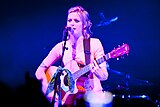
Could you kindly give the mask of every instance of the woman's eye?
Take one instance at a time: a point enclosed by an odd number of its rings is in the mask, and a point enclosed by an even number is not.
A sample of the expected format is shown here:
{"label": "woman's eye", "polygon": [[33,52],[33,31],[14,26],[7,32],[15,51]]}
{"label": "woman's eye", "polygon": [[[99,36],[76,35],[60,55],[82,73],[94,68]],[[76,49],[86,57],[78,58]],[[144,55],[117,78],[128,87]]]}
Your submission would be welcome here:
{"label": "woman's eye", "polygon": [[71,22],[72,20],[73,19],[69,19],[68,22]]}
{"label": "woman's eye", "polygon": [[76,19],[74,20],[76,23],[81,22],[79,20]]}

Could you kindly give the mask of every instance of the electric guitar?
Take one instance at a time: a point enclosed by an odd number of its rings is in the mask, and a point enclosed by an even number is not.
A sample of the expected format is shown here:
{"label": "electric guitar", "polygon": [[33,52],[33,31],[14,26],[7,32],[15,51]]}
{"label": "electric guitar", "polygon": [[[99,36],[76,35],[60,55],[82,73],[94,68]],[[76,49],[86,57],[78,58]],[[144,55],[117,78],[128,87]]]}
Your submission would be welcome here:
{"label": "electric guitar", "polygon": [[[123,44],[122,46],[118,46],[118,48],[114,49],[110,52],[98,59],[96,59],[96,62],[98,65],[106,61],[107,61],[112,58],[118,58],[126,54],[127,56],[128,54],[130,49],[128,44]],[[94,68],[94,62],[91,63],[87,65],[80,69],[76,62],[74,61],[71,62],[73,67],[74,67],[74,70],[72,72],[72,76],[75,82],[76,83],[78,79],[80,77],[86,73]],[[66,84],[64,80],[67,80],[65,79],[67,74],[67,73],[64,72],[62,76],[61,74],[60,80],[61,79],[62,97],[62,105],[68,100],[70,95],[76,94],[78,92],[77,85],[75,84],[74,88],[74,92],[72,94],[69,89],[69,88]],[[49,83],[51,79],[58,67],[54,66],[51,66],[51,68],[50,66],[46,72],[46,75],[48,82]],[[68,70],[69,66],[67,65],[63,68],[67,68]],[[53,90],[51,93],[52,93],[55,91]]]}

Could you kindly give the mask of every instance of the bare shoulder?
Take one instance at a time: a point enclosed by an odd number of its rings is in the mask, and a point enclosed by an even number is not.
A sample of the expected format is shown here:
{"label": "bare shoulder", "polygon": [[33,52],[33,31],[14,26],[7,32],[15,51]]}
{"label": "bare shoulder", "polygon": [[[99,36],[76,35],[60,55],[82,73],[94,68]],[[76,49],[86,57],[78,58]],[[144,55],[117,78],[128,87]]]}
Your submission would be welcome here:
{"label": "bare shoulder", "polygon": [[101,42],[99,38],[90,38],[91,43],[96,44],[94,45],[98,44],[101,44]]}

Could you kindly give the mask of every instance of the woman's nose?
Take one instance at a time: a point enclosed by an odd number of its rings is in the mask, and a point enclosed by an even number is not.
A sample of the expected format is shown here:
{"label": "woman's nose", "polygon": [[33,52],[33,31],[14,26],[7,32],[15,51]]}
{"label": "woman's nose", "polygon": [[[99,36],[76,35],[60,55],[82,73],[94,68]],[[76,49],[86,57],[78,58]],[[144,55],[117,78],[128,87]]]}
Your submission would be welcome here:
{"label": "woman's nose", "polygon": [[74,26],[74,22],[73,21],[69,24],[72,26]]}

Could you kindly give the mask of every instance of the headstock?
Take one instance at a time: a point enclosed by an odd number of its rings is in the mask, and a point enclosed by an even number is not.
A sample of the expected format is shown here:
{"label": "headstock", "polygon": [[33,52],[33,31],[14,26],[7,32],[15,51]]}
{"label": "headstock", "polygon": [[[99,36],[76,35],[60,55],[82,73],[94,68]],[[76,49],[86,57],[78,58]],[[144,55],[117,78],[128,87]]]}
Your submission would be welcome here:
{"label": "headstock", "polygon": [[118,48],[116,48],[110,52],[110,58],[117,58],[126,54],[128,55],[130,49],[128,44],[123,44],[122,46],[118,46]]}

